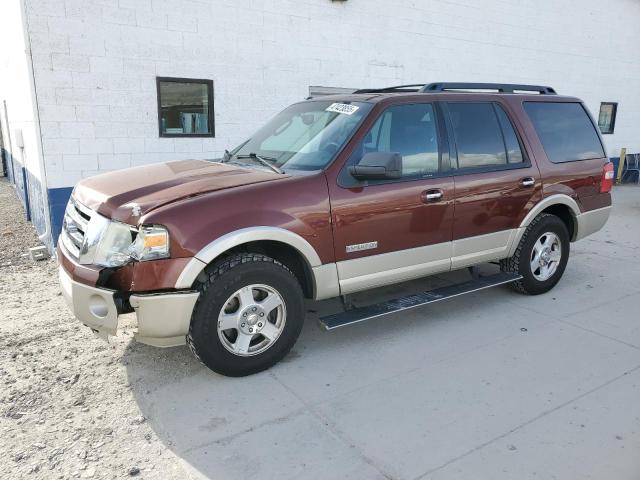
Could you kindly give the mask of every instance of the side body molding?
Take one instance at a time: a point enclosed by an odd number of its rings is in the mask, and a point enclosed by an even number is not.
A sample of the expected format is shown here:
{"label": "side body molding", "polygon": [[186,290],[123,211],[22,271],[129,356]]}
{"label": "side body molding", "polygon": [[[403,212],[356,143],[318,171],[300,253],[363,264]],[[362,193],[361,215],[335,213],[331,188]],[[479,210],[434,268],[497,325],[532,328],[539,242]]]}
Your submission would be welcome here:
{"label": "side body molding", "polygon": [[565,205],[571,210],[576,233],[571,240],[573,241],[580,237],[577,235],[578,223],[578,218],[581,214],[580,208],[576,201],[568,195],[560,194],[555,194],[541,200],[532,208],[523,220],[516,232],[512,242],[508,256],[512,256],[514,253],[526,229],[536,216],[540,214],[542,211],[551,206],[560,204]]}
{"label": "side body molding", "polygon": [[180,275],[175,285],[175,289],[186,289],[190,288],[204,268],[216,258],[233,247],[250,242],[264,240],[281,242],[295,248],[304,258],[311,269],[314,282],[314,297],[318,299],[331,297],[339,294],[337,270],[333,264],[322,265],[321,260],[314,248],[301,236],[288,230],[276,227],[264,226],[256,226],[233,231],[218,238],[201,249],[189,262]]}

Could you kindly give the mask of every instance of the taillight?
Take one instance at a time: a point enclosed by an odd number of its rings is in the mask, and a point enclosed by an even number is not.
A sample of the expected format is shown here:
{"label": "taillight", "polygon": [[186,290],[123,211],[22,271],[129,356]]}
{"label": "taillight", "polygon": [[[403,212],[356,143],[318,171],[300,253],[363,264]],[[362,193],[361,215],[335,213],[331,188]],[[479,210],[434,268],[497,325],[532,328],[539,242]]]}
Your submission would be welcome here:
{"label": "taillight", "polygon": [[613,164],[611,162],[604,164],[603,168],[600,186],[600,193],[607,193],[611,191],[613,185],[614,173],[614,169]]}

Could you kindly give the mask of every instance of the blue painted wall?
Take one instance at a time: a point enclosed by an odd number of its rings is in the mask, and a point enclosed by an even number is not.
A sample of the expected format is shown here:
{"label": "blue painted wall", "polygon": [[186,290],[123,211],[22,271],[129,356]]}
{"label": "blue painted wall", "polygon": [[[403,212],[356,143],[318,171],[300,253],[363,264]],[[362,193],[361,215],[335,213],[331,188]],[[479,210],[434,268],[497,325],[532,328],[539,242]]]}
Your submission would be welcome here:
{"label": "blue painted wall", "polygon": [[[17,195],[25,210],[25,216],[27,220],[32,222],[37,233],[41,236],[46,230],[47,220],[47,216],[52,214],[45,209],[45,197],[48,193],[40,180],[25,168],[18,158],[14,156],[7,150],[3,149],[2,153],[7,164],[7,172],[8,178],[15,187]],[[51,249],[54,244],[50,238],[47,246]]]}
{"label": "blue painted wall", "polygon": [[2,151],[3,156],[6,163],[7,175],[8,178],[11,183],[15,184],[15,181],[13,173],[14,171],[13,159],[12,156],[9,151],[3,148]]}
{"label": "blue painted wall", "polygon": [[48,189],[49,203],[49,210],[51,222],[53,245],[56,245],[62,228],[62,223],[66,206],[73,189],[72,187],[64,187],[62,188],[54,188]]}
{"label": "blue painted wall", "polygon": [[30,216],[35,228],[39,235],[41,235],[46,231],[47,223],[47,217],[48,213],[45,208],[47,191],[46,188],[38,178],[27,171],[28,199],[30,207],[29,210]]}
{"label": "blue painted wall", "polygon": [[[51,223],[51,237],[46,240],[47,246],[52,252],[56,244],[61,231],[65,208],[73,189],[72,187],[54,188],[44,189],[39,180],[24,168],[21,162],[7,150],[3,148],[2,153],[6,162],[7,177],[16,188],[16,192],[25,210],[25,217],[32,222],[39,235],[43,234],[46,229],[46,215],[49,215]],[[45,210],[44,195],[48,195],[49,203],[49,212]]]}
{"label": "blue painted wall", "polygon": [[28,182],[25,182],[26,177],[23,173],[23,166],[21,162],[7,150],[3,148],[3,155],[6,160],[7,165],[8,177],[12,184],[16,187],[16,191],[21,202],[25,210],[25,216],[27,205],[26,203],[27,195],[26,189],[28,188]]}

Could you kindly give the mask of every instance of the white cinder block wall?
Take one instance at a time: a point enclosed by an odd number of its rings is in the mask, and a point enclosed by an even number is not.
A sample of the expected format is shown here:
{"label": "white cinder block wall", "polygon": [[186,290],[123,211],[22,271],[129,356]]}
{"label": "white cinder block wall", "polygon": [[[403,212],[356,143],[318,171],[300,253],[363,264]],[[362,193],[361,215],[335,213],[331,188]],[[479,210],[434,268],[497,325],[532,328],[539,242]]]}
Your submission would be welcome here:
{"label": "white cinder block wall", "polygon": [[0,6],[0,121],[4,152],[8,165],[8,175],[13,182],[25,208],[25,213],[34,224],[39,234],[45,237],[49,235],[46,183],[42,166],[42,154],[35,102],[33,77],[31,71],[31,63],[28,55],[29,47],[23,4],[20,0],[3,0]]}
{"label": "white cinder block wall", "polygon": [[[609,156],[617,156],[621,145],[640,152],[640,3],[636,0],[540,0],[532,3],[515,0],[348,0],[341,2],[318,0],[25,0],[46,169],[54,217],[58,216],[69,187],[82,178],[113,169],[175,159],[216,157],[242,140],[269,117],[288,104],[307,97],[309,85],[344,87],[369,87],[432,81],[479,81],[548,84],[561,93],[582,97],[596,116],[601,101],[619,102],[615,134],[605,136]],[[215,138],[158,138],[156,76],[213,79],[215,92]]]}

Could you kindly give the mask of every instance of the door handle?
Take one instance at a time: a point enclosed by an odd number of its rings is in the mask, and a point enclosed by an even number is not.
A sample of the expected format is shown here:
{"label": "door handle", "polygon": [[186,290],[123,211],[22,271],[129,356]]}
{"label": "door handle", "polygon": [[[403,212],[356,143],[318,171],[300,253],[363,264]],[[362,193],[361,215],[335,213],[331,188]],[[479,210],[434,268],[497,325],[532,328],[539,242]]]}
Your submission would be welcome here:
{"label": "door handle", "polygon": [[535,179],[532,177],[525,177],[520,182],[523,187],[529,187],[534,186],[535,182]]}
{"label": "door handle", "polygon": [[436,202],[442,199],[443,195],[443,191],[439,189],[431,189],[433,190],[429,190],[422,192],[421,197],[422,202],[425,203]]}

